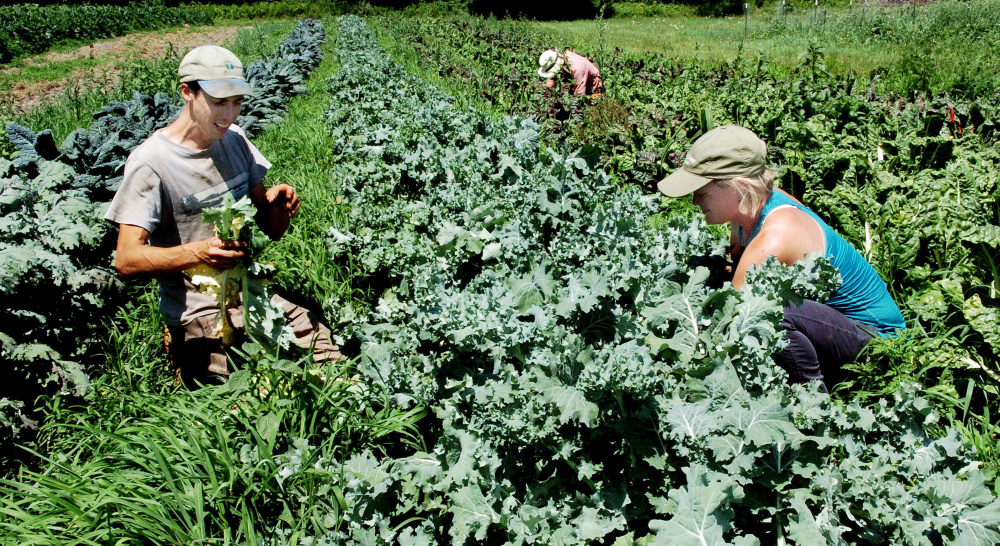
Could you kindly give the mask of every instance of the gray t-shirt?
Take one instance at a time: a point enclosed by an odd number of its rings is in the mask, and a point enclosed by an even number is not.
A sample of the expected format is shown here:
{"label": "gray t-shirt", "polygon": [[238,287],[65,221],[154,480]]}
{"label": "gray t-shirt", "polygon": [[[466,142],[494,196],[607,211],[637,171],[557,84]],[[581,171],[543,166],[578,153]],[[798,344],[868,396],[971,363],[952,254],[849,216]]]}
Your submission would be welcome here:
{"label": "gray t-shirt", "polygon": [[[104,218],[117,224],[135,225],[150,232],[149,245],[159,247],[171,247],[215,236],[212,226],[202,220],[202,209],[220,205],[227,192],[235,201],[247,194],[250,188],[261,183],[271,165],[248,139],[238,126],[233,125],[225,135],[206,150],[193,150],[174,143],[157,131],[131,153],[125,164],[123,180]],[[218,312],[218,305],[212,296],[198,292],[187,275],[179,273],[160,278],[160,309],[168,325],[174,326],[186,323],[196,317]]]}

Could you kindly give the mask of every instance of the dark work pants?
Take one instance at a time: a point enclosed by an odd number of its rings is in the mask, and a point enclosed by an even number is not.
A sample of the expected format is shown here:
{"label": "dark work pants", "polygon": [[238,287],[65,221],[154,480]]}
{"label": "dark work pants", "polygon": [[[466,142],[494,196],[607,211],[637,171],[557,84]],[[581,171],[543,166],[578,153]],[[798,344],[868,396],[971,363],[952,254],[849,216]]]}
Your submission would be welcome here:
{"label": "dark work pants", "polygon": [[788,346],[773,357],[774,361],[788,372],[791,384],[815,380],[823,382],[825,387],[832,387],[843,378],[842,366],[854,361],[876,332],[876,328],[851,319],[829,306],[806,299],[801,306],[791,305],[787,307],[781,325],[789,342]]}
{"label": "dark work pants", "polygon": [[[221,339],[213,333],[215,314],[195,318],[186,324],[169,328],[168,351],[178,382],[191,389],[204,385],[225,383],[233,370],[229,367],[227,354]],[[314,362],[324,362],[343,358],[337,345],[333,344],[331,330],[318,319],[314,313],[275,294],[271,301],[282,306],[288,326],[292,329],[298,346],[312,352]],[[229,310],[231,323],[237,328],[237,336],[232,345],[237,346],[246,340],[242,307]]]}

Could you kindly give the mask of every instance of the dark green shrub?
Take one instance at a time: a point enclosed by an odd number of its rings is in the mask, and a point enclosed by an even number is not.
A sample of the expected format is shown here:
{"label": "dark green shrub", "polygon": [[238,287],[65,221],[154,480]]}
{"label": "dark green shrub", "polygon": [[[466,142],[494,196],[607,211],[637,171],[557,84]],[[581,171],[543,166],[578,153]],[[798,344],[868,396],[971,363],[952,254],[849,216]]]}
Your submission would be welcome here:
{"label": "dark green shrub", "polygon": [[565,2],[549,3],[526,0],[499,1],[495,0],[470,0],[469,11],[474,14],[486,16],[524,18],[540,20],[563,20],[586,19],[595,17],[598,12],[598,2],[591,0],[569,0]]}
{"label": "dark green shrub", "polygon": [[356,3],[343,0],[275,0],[230,2],[214,0],[202,0],[195,2],[184,2],[183,7],[198,9],[204,12],[213,19],[264,19],[297,18],[307,17],[312,18],[341,15],[350,12],[356,7]]}
{"label": "dark green shrub", "polygon": [[717,17],[729,15],[734,15],[743,13],[743,2],[739,0],[710,0],[702,2],[691,2],[697,5],[697,14],[702,16]]}

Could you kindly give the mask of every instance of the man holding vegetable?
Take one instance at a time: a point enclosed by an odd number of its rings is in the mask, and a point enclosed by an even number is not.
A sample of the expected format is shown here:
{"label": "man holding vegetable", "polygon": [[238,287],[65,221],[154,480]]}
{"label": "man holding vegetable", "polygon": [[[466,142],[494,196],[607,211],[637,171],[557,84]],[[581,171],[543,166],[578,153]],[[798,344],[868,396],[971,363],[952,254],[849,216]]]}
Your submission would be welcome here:
{"label": "man holding vegetable", "polygon": [[[187,271],[198,266],[208,266],[215,270],[228,270],[242,263],[247,251],[247,243],[239,240],[224,240],[215,235],[213,226],[203,220],[202,209],[221,205],[227,196],[236,201],[247,194],[258,211],[255,219],[261,230],[273,240],[281,239],[301,204],[293,187],[283,183],[266,189],[262,182],[270,165],[234,122],[239,115],[244,97],[254,93],[243,77],[242,63],[226,48],[210,45],[192,49],[182,60],[178,70],[183,108],[176,120],[157,131],[131,153],[125,165],[124,178],[104,218],[120,226],[115,265],[121,277],[154,277],[160,280],[160,309],[168,326],[172,361],[180,380],[191,388],[200,383],[223,382],[231,374],[217,326],[219,314],[226,311],[232,325],[242,326],[242,308],[222,310],[216,297],[198,290]],[[338,347],[331,342],[330,331],[308,311],[276,296],[273,301],[282,307],[299,346],[313,350],[318,361],[341,358]]]}

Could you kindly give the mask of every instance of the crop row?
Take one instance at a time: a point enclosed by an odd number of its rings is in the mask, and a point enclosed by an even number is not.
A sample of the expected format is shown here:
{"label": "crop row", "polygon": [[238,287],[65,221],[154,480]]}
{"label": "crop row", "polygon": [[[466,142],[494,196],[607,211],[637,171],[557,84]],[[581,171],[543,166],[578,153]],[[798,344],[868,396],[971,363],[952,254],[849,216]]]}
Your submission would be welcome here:
{"label": "crop row", "polygon": [[[538,92],[531,51],[551,46],[522,24],[458,18],[451,20],[387,17],[378,20],[395,42],[406,44],[426,72],[447,78],[445,83],[471,97],[490,96],[499,112],[534,116],[542,121],[546,142],[581,148],[619,181],[639,185],[653,192],[653,183],[675,169],[692,141],[714,124],[737,123],[755,130],[769,145],[771,163],[780,169],[779,185],[802,199],[864,253],[887,282],[911,327],[908,336],[875,345],[853,378],[855,391],[889,391],[918,377],[942,408],[952,408],[961,391],[971,400],[957,409],[965,415],[978,414],[987,429],[997,388],[995,372],[1000,368],[1000,331],[997,326],[1000,235],[997,135],[998,112],[996,96],[959,101],[946,95],[910,100],[876,94],[874,81],[865,85],[857,78],[836,78],[825,70],[823,50],[815,46],[802,55],[799,69],[789,78],[776,78],[763,59],[738,58],[713,69],[651,55],[629,55],[616,51],[591,51],[602,68],[609,91],[600,101]],[[475,48],[479,35],[492,37],[489,48]]]}
{"label": "crop row", "polygon": [[[792,269],[768,266],[739,293],[716,279],[722,243],[698,219],[669,218],[654,228],[660,198],[618,183],[583,158],[542,147],[539,126],[528,118],[514,116],[495,121],[478,111],[457,109],[452,100],[388,60],[359,18],[341,19],[341,72],[329,81],[332,100],[327,116],[348,204],[353,208],[349,230],[331,228],[329,243],[335,253],[386,288],[374,309],[354,319],[346,334],[361,340],[360,372],[371,382],[386,387],[402,405],[425,404],[435,416],[424,424],[426,450],[396,459],[365,453],[323,469],[344,495],[337,519],[321,535],[328,542],[405,543],[590,543],[646,539],[679,544],[779,542],[784,536],[798,543],[956,543],[999,540],[999,507],[974,461],[975,453],[952,429],[933,439],[924,430],[937,419],[928,402],[907,388],[871,407],[835,402],[814,387],[789,386],[769,358],[782,339],[776,323],[795,286],[831,287],[835,281],[824,263],[807,263]],[[326,310],[339,313],[343,302],[329,301]]]}
{"label": "crop row", "polygon": [[54,45],[68,40],[96,40],[124,35],[129,32],[152,30],[171,26],[212,24],[209,16],[202,10],[183,7],[167,7],[161,2],[146,1],[135,3],[126,3],[122,6],[100,5],[84,5],[70,6],[57,4],[42,6],[35,4],[19,4],[0,6],[0,64],[9,62],[14,58],[44,52]]}
{"label": "crop row", "polygon": [[[10,160],[0,158],[0,305],[16,320],[5,321],[0,331],[0,363],[11,373],[3,389],[0,417],[6,435],[33,424],[29,405],[37,394],[56,388],[79,395],[87,393],[89,367],[99,365],[100,340],[93,336],[93,330],[113,314],[123,286],[110,267],[117,234],[101,217],[119,184],[127,155],[154,131],[169,124],[182,108],[178,97],[161,94],[152,97],[135,92],[131,100],[113,102],[94,114],[95,122],[88,128],[74,131],[57,147],[50,130],[36,132],[13,123],[7,126],[7,136],[18,150]],[[301,82],[322,60],[320,45],[325,37],[321,23],[314,20],[302,20],[272,55],[248,64],[244,74],[259,94],[246,101],[238,123],[251,137],[279,119],[291,97],[306,91]]]}

